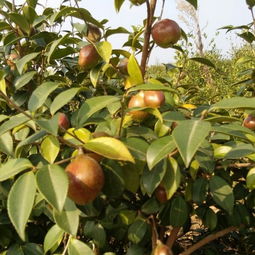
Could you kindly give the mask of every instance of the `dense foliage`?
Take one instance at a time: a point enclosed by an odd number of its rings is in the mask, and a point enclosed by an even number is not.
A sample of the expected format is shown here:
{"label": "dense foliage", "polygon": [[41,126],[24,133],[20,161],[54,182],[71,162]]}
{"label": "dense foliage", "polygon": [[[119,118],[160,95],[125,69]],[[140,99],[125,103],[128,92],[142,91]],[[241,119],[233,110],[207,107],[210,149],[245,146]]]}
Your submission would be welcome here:
{"label": "dense foliage", "polygon": [[[254,254],[255,162],[255,132],[254,65],[252,51],[244,47],[229,60],[223,60],[214,52],[201,57],[189,56],[182,42],[168,41],[166,46],[178,50],[176,65],[167,64],[159,75],[147,67],[148,58],[155,44],[149,33],[156,19],[155,7],[165,1],[150,0],[132,0],[134,9],[138,5],[148,9],[145,26],[130,32],[123,28],[114,29],[108,28],[106,21],[97,21],[85,8],[70,6],[67,0],[58,8],[44,8],[41,12],[37,0],[27,0],[21,5],[2,0],[0,4],[1,55],[0,86],[0,255],[22,254],[29,255],[52,254],[86,255],[101,254],[109,255],[174,254]],[[127,50],[113,48],[106,38],[119,33],[128,34]],[[252,24],[238,28],[228,27],[229,32],[234,29],[245,30],[239,35],[252,46],[254,39]],[[115,0],[116,12],[120,9],[126,0]],[[72,21],[70,29],[63,29],[62,25],[68,18]],[[251,0],[246,2],[251,12],[255,3]],[[136,54],[142,52],[141,65],[136,58]],[[197,0],[187,0],[196,9]],[[182,30],[182,40],[187,39]],[[222,238],[220,243],[214,242],[218,238]]]}

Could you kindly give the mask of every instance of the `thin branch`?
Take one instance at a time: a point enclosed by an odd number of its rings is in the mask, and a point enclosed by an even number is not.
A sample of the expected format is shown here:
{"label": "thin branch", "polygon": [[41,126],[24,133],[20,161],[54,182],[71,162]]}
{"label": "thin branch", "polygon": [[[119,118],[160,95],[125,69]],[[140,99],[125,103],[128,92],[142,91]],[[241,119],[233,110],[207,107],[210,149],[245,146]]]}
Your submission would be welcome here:
{"label": "thin branch", "polygon": [[180,255],[189,255],[203,246],[214,240],[227,234],[238,229],[238,227],[232,226],[230,227],[229,227],[213,234],[211,234],[207,236],[203,239],[200,241],[196,243],[190,247],[185,251],[179,254]]}
{"label": "thin branch", "polygon": [[174,227],[171,232],[168,238],[167,239],[166,244],[171,250],[172,248],[174,243],[178,237],[178,234],[181,228],[179,227]]}

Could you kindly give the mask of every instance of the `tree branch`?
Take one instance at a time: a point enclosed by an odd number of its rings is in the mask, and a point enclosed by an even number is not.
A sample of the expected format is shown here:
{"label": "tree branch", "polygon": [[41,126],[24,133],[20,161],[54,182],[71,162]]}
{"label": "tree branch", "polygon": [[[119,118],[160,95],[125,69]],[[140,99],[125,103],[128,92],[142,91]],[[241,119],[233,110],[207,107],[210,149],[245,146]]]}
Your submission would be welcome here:
{"label": "tree branch", "polygon": [[180,230],[180,227],[174,227],[171,232],[168,238],[167,239],[166,244],[171,250],[172,248],[174,243],[178,237],[178,234]]}
{"label": "tree branch", "polygon": [[190,247],[185,251],[179,254],[180,255],[189,255],[203,246],[214,240],[227,234],[238,229],[238,227],[232,226],[230,227],[229,227],[213,234],[211,234],[207,236],[203,239],[196,243]]}

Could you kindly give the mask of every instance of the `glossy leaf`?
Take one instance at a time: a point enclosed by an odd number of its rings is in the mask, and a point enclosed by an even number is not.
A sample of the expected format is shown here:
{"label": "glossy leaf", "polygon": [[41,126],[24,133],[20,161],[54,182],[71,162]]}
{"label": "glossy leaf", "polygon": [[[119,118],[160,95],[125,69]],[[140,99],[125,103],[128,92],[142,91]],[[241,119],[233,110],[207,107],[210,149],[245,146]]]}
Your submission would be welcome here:
{"label": "glossy leaf", "polygon": [[136,244],[140,242],[143,238],[144,237],[147,230],[147,225],[145,221],[141,219],[138,219],[129,227],[128,232],[128,239],[132,242]]}
{"label": "glossy leaf", "polygon": [[22,74],[24,68],[27,63],[37,57],[40,53],[41,52],[34,52],[36,53],[32,53],[28,54],[16,61],[16,66],[19,73]]}
{"label": "glossy leaf", "polygon": [[181,178],[182,178],[181,172],[177,162],[174,158],[170,157],[169,160],[169,164],[166,170],[166,172],[162,181],[162,185],[164,186],[167,196],[168,201],[171,197],[172,197],[179,187],[181,182]]}
{"label": "glossy leaf", "polygon": [[224,157],[224,159],[238,159],[249,155],[250,154],[255,153],[255,147],[250,144],[239,144],[235,146],[229,151],[227,153]]}
{"label": "glossy leaf", "polygon": [[129,84],[130,85],[126,86],[126,89],[133,86],[144,83],[143,82],[143,78],[141,70],[139,64],[138,64],[136,59],[134,55],[132,54],[131,54],[128,61],[128,70],[129,78],[128,76]]}
{"label": "glossy leaf", "polygon": [[121,7],[123,4],[125,0],[114,0],[114,3],[116,11],[119,12]]}
{"label": "glossy leaf", "polygon": [[29,172],[20,176],[13,185],[10,191],[7,202],[8,215],[17,232],[22,240],[25,240],[25,227],[33,207],[36,190],[36,186],[35,179],[33,172]]}
{"label": "glossy leaf", "polygon": [[206,212],[204,223],[206,227],[208,227],[211,231],[215,229],[217,225],[218,220],[217,217],[216,213],[210,208],[208,208]]}
{"label": "glossy leaf", "polygon": [[59,83],[55,82],[46,82],[42,84],[34,90],[28,102],[28,109],[32,112],[36,111],[38,108],[42,106],[47,98],[50,94],[52,92],[58,87]]}
{"label": "glossy leaf", "polygon": [[97,50],[99,54],[106,63],[110,63],[109,62],[112,52],[112,45],[107,41],[102,41],[104,42],[100,42],[95,45]]}
{"label": "glossy leaf", "polygon": [[77,116],[76,121],[78,127],[82,127],[86,122],[89,117],[90,117],[95,113],[106,107],[111,104],[115,102],[120,100],[118,97],[114,96],[97,96],[99,97],[94,97],[86,100],[82,105],[78,112]]}
{"label": "glossy leaf", "polygon": [[73,238],[69,244],[68,247],[68,254],[71,255],[94,255],[94,253],[92,249],[87,245],[83,242],[79,240]]}
{"label": "glossy leaf", "polygon": [[15,159],[10,159],[5,163],[0,165],[0,181],[3,181],[8,179],[25,170],[33,167],[33,166],[29,160],[24,158],[19,158]]}
{"label": "glossy leaf", "polygon": [[83,144],[88,142],[91,138],[91,133],[88,129],[84,128],[74,129],[76,128],[69,128],[66,132],[63,138],[69,142],[70,142],[77,145],[83,145]]}
{"label": "glossy leaf", "polygon": [[43,246],[45,254],[46,253],[51,249],[62,239],[64,235],[64,231],[57,225],[53,225],[49,230],[45,236]]}
{"label": "glossy leaf", "polygon": [[16,24],[18,26],[24,31],[28,34],[29,34],[30,30],[30,26],[29,24],[23,15],[16,13],[10,13],[9,16],[10,20]]}
{"label": "glossy leaf", "polygon": [[171,136],[166,136],[161,138],[160,138],[152,142],[147,151],[146,158],[147,158],[147,162],[149,169],[151,169],[160,161],[164,158],[171,152],[176,148],[175,142]]}
{"label": "glossy leaf", "polygon": [[53,214],[55,221],[60,228],[66,232],[74,236],[78,233],[77,232],[79,224],[79,212],[74,203],[74,202],[67,198],[64,207],[64,208],[61,212],[56,210],[53,211]]}
{"label": "glossy leaf", "polygon": [[216,103],[211,106],[210,111],[217,109],[230,109],[245,108],[250,109],[248,108],[255,109],[255,107],[254,98],[238,97],[233,97],[231,98],[227,98],[220,101]]}
{"label": "glossy leaf", "polygon": [[37,124],[42,128],[40,129],[46,130],[49,134],[53,134],[51,135],[57,136],[59,127],[58,126],[58,115],[54,115],[52,119],[44,119],[36,120],[36,124]]}
{"label": "glossy leaf", "polygon": [[127,161],[134,162],[134,160],[131,154],[123,142],[115,138],[109,137],[97,137],[99,138],[92,139],[85,144],[84,145],[85,148],[89,150],[97,153],[107,158],[118,160],[122,160]]}
{"label": "glossy leaf", "polygon": [[147,83],[149,84],[143,84],[131,87],[129,90],[129,92],[137,91],[142,90],[152,90],[167,91],[171,92],[176,93],[176,90],[171,88],[172,87],[168,87],[164,85],[158,84],[153,84]]}
{"label": "glossy leaf", "polygon": [[66,90],[58,94],[54,99],[50,107],[50,113],[53,115],[61,108],[71,100],[77,93],[80,89],[81,88],[73,88]]}
{"label": "glossy leaf", "polygon": [[199,120],[187,120],[179,123],[179,124],[174,130],[172,135],[177,147],[184,162],[186,167],[188,167],[192,159],[199,147],[204,141],[204,140],[208,135],[211,128],[211,127],[210,123],[205,121]]}
{"label": "glossy leaf", "polygon": [[104,247],[106,242],[106,233],[102,225],[101,224],[97,224],[93,221],[87,221],[84,227],[84,235],[89,238],[92,238],[95,244],[99,247]]}
{"label": "glossy leaf", "polygon": [[36,175],[36,178],[37,186],[40,191],[44,197],[56,210],[61,211],[62,211],[66,199],[68,188],[68,179],[64,169],[57,165],[49,165],[43,167],[39,169]]}
{"label": "glossy leaf", "polygon": [[44,158],[50,163],[54,163],[55,160],[60,150],[60,145],[58,140],[55,136],[49,135],[51,136],[48,136],[42,141],[41,146],[41,153]]}
{"label": "glossy leaf", "polygon": [[174,198],[171,204],[170,215],[170,224],[175,227],[181,227],[184,225],[188,218],[188,207],[186,201],[180,196]]}
{"label": "glossy leaf", "polygon": [[249,190],[250,189],[252,190],[255,189],[255,167],[253,168],[251,168],[248,173],[246,177],[246,184]]}
{"label": "glossy leaf", "polygon": [[192,198],[195,203],[201,204],[205,201],[208,187],[208,181],[202,178],[198,178],[198,179],[194,181],[193,185],[192,194]]}
{"label": "glossy leaf", "polygon": [[214,201],[221,207],[225,210],[230,214],[232,213],[234,205],[234,197],[232,189],[229,185],[225,180],[218,176],[213,176],[209,181],[210,192]]}
{"label": "glossy leaf", "polygon": [[98,82],[99,76],[100,78],[100,73],[102,68],[101,66],[97,66],[93,68],[92,68],[90,72],[90,79],[94,87],[96,87]]}
{"label": "glossy leaf", "polygon": [[4,134],[0,136],[0,152],[1,152],[9,156],[13,156],[13,143],[12,134],[11,136],[10,132],[8,132],[4,133]]}
{"label": "glossy leaf", "polygon": [[32,80],[34,76],[37,72],[35,71],[32,71],[28,72],[22,75],[15,81],[14,85],[17,90],[21,88],[27,84]]}
{"label": "glossy leaf", "polygon": [[202,64],[206,65],[210,67],[215,68],[215,66],[209,59],[203,58],[195,57],[193,58],[189,58],[189,60],[195,61]]}

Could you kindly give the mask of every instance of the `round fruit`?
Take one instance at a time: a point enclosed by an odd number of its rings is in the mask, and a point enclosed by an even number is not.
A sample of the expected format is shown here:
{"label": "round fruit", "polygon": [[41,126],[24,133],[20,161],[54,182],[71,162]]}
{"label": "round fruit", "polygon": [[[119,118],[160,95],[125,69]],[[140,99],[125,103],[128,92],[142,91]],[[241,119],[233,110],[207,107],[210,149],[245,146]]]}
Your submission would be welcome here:
{"label": "round fruit", "polygon": [[163,48],[167,48],[173,44],[174,44],[180,39],[181,35],[181,30],[179,26],[175,21],[168,19],[165,19],[158,21],[152,28],[151,34],[154,41],[157,45]]}
{"label": "round fruit", "polygon": [[76,203],[82,205],[86,204],[94,200],[97,196],[101,190],[104,184],[104,174],[102,169],[98,162],[94,159],[84,154],[80,154],[66,167],[66,171],[69,179],[69,183],[68,196]]}
{"label": "round fruit", "polygon": [[120,60],[117,66],[118,70],[124,75],[128,75],[128,67],[127,69],[128,63],[128,59],[126,58],[124,58]]}
{"label": "round fruit", "polygon": [[160,203],[164,203],[167,202],[168,198],[167,200],[167,196],[165,188],[161,185],[160,185],[156,188],[155,192],[155,196]]}
{"label": "round fruit", "polygon": [[[146,105],[144,101],[144,92],[142,91],[137,94],[131,97],[130,102],[129,100],[128,108],[137,107],[145,107]],[[135,111],[130,111],[129,114],[131,115],[134,120],[141,121],[145,119],[148,115],[148,113],[140,110],[133,110]]]}
{"label": "round fruit", "polygon": [[95,48],[92,44],[88,44],[90,45],[87,45],[82,48],[81,49],[79,53],[78,65],[83,69],[85,70],[93,68],[95,66],[96,66],[100,59],[100,56]]}
{"label": "round fruit", "polygon": [[70,124],[68,117],[67,118],[66,114],[62,113],[59,113],[58,118],[58,126],[62,129],[67,130],[69,128]]}
{"label": "round fruit", "polygon": [[100,29],[96,26],[92,24],[87,24],[87,33],[86,38],[89,39],[87,40],[92,42],[96,43],[94,42],[99,42],[101,38],[102,35]]}
{"label": "round fruit", "polygon": [[131,3],[138,6],[139,5],[140,5],[146,2],[146,0],[130,0]]}
{"label": "round fruit", "polygon": [[162,242],[158,243],[153,253],[153,255],[172,255],[172,252],[168,246],[163,244],[161,243]]}
{"label": "round fruit", "polygon": [[244,126],[252,130],[255,130],[255,116],[254,116],[250,114],[244,119],[243,123],[243,127]]}
{"label": "round fruit", "polygon": [[165,97],[163,92],[161,91],[144,91],[144,101],[147,106],[151,107],[155,107],[155,108],[159,107],[165,103]]}

